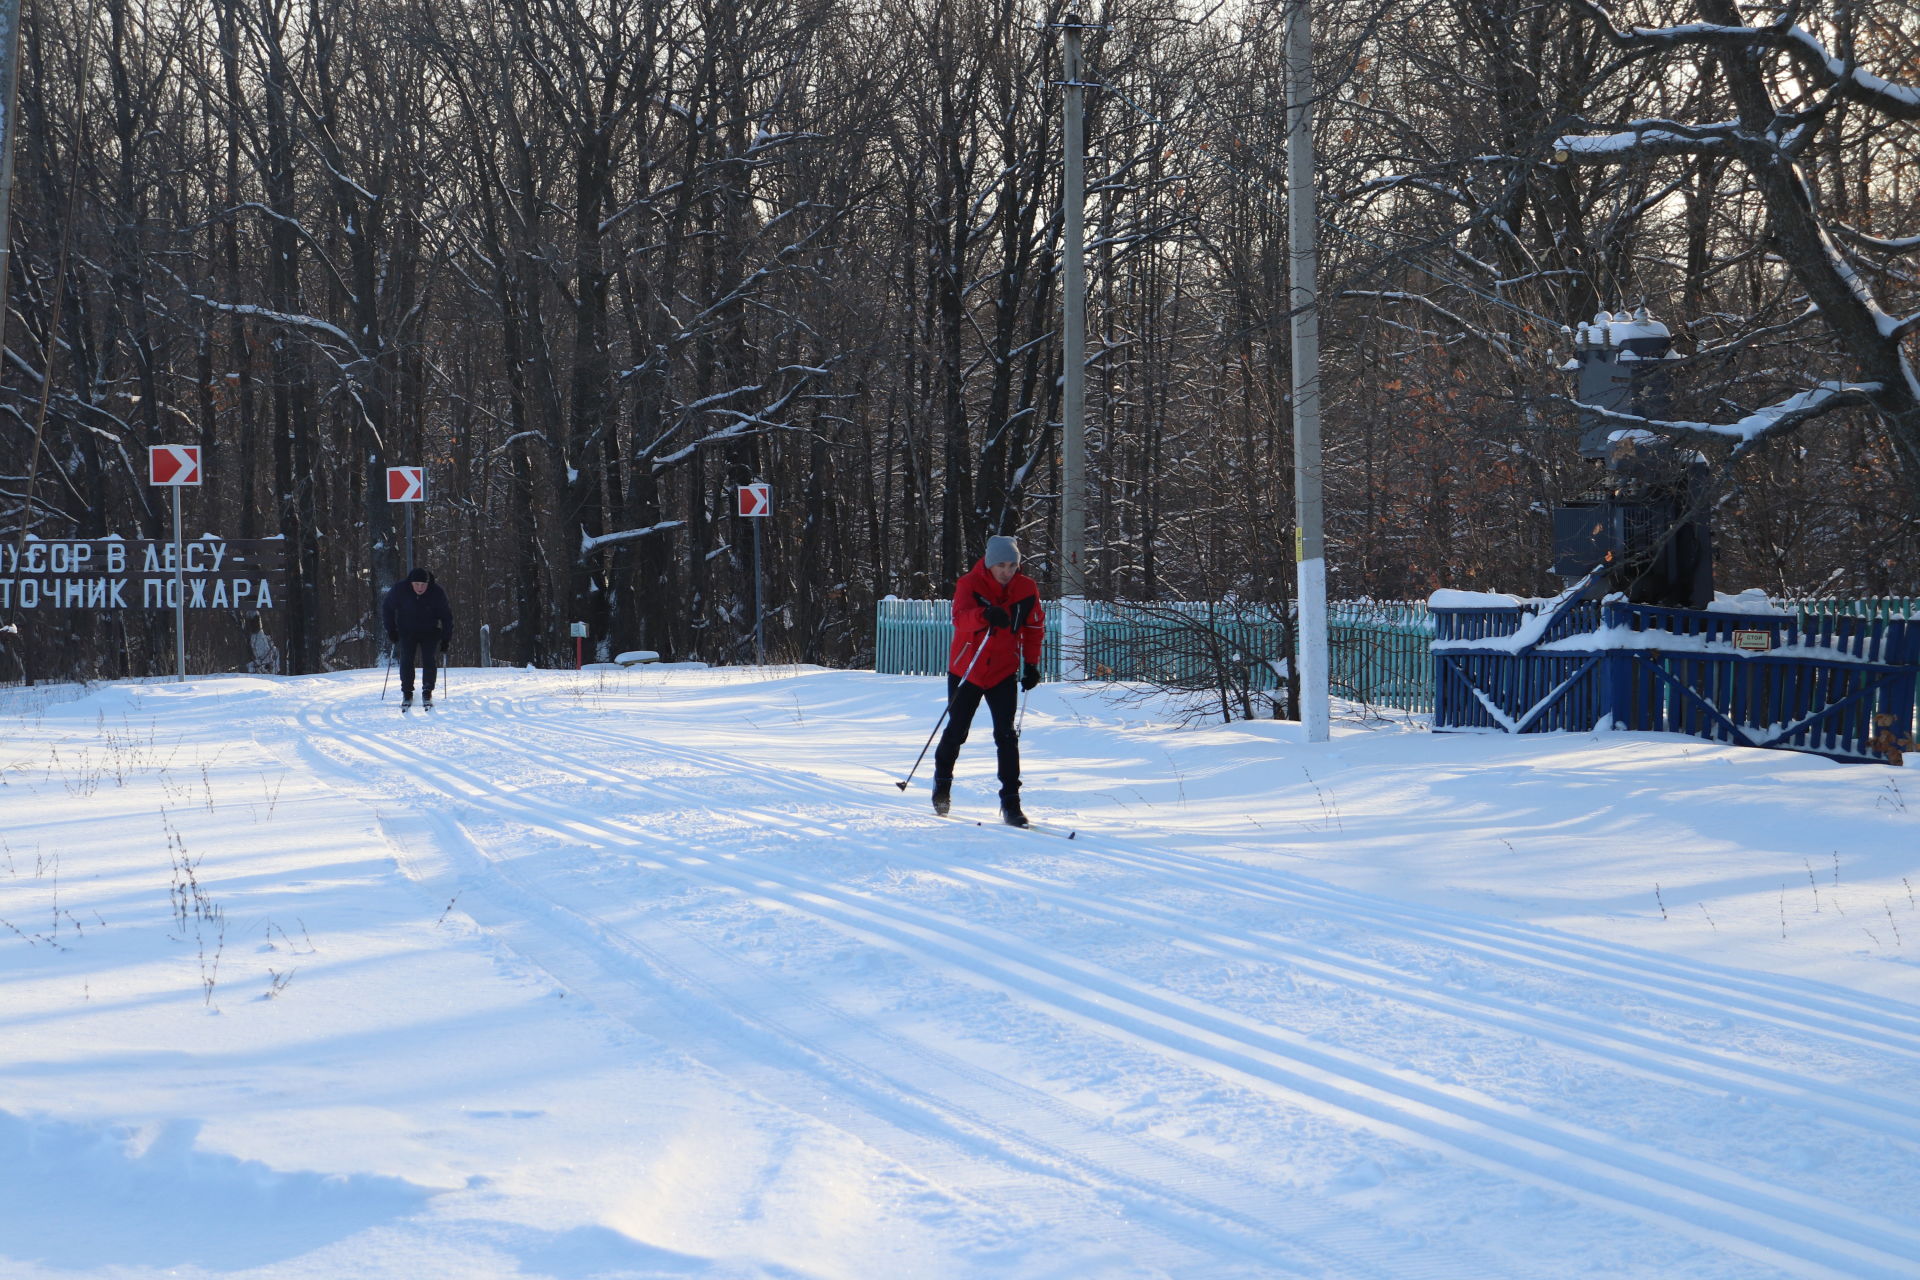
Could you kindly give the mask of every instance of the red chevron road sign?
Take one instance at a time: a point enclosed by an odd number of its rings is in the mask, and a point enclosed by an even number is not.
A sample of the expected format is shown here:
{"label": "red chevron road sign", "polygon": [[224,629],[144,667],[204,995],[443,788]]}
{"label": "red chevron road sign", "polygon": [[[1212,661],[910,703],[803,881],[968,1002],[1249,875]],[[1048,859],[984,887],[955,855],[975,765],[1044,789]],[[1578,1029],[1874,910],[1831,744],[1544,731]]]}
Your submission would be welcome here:
{"label": "red chevron road sign", "polygon": [[388,501],[392,503],[417,503],[425,501],[425,469],[421,466],[389,467],[386,472]]}
{"label": "red chevron road sign", "polygon": [[149,446],[150,485],[171,487],[198,486],[202,484],[201,457],[201,446],[166,444]]}

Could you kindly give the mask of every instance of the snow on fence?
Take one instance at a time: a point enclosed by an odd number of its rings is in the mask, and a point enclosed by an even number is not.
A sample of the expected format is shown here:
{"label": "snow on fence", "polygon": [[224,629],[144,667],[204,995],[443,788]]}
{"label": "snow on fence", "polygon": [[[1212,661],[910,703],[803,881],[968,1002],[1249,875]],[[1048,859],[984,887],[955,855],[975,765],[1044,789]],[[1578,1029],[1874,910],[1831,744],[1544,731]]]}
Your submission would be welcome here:
{"label": "snow on fence", "polygon": [[[1888,743],[1912,737],[1920,659],[1920,621],[1893,620],[1879,602],[1804,602],[1789,612],[1762,614],[1653,608],[1617,601],[1582,601],[1572,596],[1558,602],[1434,605],[1435,729],[1491,729],[1514,733],[1614,729],[1668,731],[1736,745],[1793,749],[1849,761],[1889,761]],[[1742,647],[1763,637],[1764,650]]]}

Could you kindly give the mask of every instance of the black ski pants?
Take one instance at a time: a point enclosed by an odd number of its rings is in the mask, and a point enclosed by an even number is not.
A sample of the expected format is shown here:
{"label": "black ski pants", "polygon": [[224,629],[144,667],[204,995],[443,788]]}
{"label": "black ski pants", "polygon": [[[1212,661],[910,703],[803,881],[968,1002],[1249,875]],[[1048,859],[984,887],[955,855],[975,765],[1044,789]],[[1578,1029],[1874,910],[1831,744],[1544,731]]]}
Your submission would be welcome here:
{"label": "black ski pants", "polygon": [[1015,724],[1019,678],[1016,674],[987,689],[949,672],[950,707],[949,721],[935,752],[934,787],[950,787],[959,751],[968,738],[974,715],[984,700],[992,716],[994,742],[997,750],[1000,797],[1003,804],[1018,801],[1020,785],[1020,762],[1017,731]]}
{"label": "black ski pants", "polygon": [[396,653],[403,695],[410,696],[414,690],[416,665],[422,668],[424,692],[430,696],[435,689],[439,643],[439,632],[422,634],[402,632],[397,640]]}

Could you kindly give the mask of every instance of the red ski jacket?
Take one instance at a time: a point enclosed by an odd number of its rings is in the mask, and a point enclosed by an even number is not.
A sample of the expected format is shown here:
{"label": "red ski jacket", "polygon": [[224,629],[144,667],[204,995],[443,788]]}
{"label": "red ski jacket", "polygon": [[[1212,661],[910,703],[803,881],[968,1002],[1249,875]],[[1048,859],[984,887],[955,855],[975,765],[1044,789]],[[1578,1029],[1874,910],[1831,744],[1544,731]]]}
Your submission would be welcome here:
{"label": "red ski jacket", "polygon": [[[954,635],[950,649],[949,672],[983,688],[990,688],[1019,673],[1023,662],[1038,665],[1041,659],[1044,631],[1044,617],[1037,586],[1031,578],[1017,572],[1003,588],[981,561],[957,582],[953,603]],[[1007,610],[1017,624],[1013,629],[989,627],[983,613],[989,604]]]}

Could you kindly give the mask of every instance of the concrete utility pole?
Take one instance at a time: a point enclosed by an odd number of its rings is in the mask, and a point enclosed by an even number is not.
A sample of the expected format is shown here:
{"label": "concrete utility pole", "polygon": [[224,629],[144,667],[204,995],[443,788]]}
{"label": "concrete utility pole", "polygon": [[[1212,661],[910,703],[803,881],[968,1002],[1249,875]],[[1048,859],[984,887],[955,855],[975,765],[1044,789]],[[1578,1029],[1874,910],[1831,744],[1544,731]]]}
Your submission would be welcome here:
{"label": "concrete utility pole", "polygon": [[1086,497],[1084,416],[1085,327],[1084,200],[1084,85],[1081,57],[1081,20],[1076,13],[1067,13],[1062,23],[1064,51],[1063,76],[1064,191],[1063,196],[1063,356],[1059,598],[1062,679],[1085,679]]}
{"label": "concrete utility pole", "polygon": [[1317,264],[1318,238],[1312,115],[1313,81],[1308,0],[1289,0],[1286,25],[1287,169],[1289,216],[1289,288],[1295,479],[1298,634],[1297,655],[1302,720],[1309,743],[1327,742],[1330,737],[1328,633],[1323,517]]}

